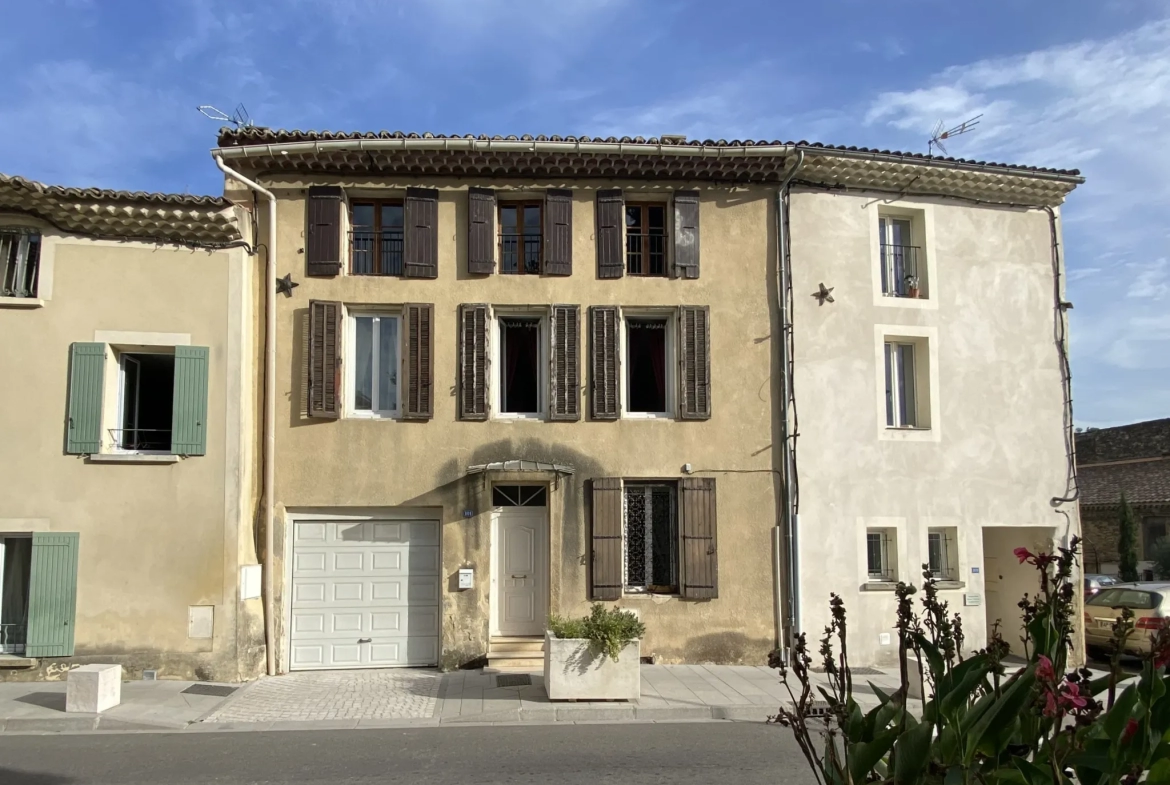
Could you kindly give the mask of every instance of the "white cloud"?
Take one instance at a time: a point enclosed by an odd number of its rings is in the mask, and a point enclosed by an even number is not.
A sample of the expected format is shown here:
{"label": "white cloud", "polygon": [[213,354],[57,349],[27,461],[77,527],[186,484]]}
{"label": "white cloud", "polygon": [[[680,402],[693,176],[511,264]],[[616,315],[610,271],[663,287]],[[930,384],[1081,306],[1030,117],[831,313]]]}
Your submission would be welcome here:
{"label": "white cloud", "polygon": [[1166,258],[1161,258],[1151,263],[1127,265],[1136,273],[1127,293],[1127,297],[1134,298],[1147,298],[1157,300],[1165,299],[1170,293],[1170,269]]}

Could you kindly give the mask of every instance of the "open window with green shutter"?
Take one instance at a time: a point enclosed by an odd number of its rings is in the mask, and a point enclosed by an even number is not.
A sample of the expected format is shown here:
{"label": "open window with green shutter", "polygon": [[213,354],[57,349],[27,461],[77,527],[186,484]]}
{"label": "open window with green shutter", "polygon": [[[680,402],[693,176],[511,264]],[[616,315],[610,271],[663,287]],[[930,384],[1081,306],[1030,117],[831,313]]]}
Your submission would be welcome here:
{"label": "open window with green shutter", "polygon": [[72,454],[167,454],[197,457],[206,453],[209,347],[186,346],[121,348],[100,343],[75,343],[71,349],[66,452]]}

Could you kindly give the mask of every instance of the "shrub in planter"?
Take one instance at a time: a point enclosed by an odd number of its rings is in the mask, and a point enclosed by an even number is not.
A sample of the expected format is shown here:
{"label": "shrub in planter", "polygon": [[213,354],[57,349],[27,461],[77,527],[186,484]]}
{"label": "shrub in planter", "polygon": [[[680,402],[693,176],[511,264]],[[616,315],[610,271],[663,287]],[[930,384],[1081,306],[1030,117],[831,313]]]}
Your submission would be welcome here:
{"label": "shrub in planter", "polygon": [[[1137,681],[1117,694],[1117,684],[1125,679],[1114,653],[1109,674],[1096,679],[1085,669],[1064,673],[1072,641],[1076,596],[1073,577],[1078,541],[1074,538],[1069,548],[1050,554],[1016,549],[1016,557],[1038,569],[1039,593],[1021,599],[1026,665],[1009,668],[1003,660],[1009,649],[996,629],[988,646],[964,658],[960,616],[948,615],[946,602],[939,602],[934,579],[925,565],[921,614],[913,608],[914,585],[897,584],[897,629],[901,685],[890,696],[869,685],[880,705],[864,714],[853,697],[853,682],[848,660],[846,611],[842,599],[831,596],[831,621],[820,641],[819,653],[828,684],[814,687],[808,674],[813,658],[802,633],[787,664],[774,652],[773,660],[793,701],[770,720],[791,729],[817,780],[824,785],[872,783],[936,783],[943,785],[979,783],[1115,785],[1170,783],[1170,679],[1165,672],[1170,659],[1170,628],[1158,629]],[[1134,626],[1127,610],[1114,626],[1114,652],[1121,651]],[[925,697],[919,712],[907,709],[912,661],[917,664],[916,685]],[[828,702],[827,716],[813,709],[814,700]]]}
{"label": "shrub in planter", "polygon": [[589,616],[574,619],[552,616],[545,642],[545,687],[551,699],[615,699],[636,700],[640,692],[640,673],[639,640],[645,631],[644,625],[630,612],[594,604]]}

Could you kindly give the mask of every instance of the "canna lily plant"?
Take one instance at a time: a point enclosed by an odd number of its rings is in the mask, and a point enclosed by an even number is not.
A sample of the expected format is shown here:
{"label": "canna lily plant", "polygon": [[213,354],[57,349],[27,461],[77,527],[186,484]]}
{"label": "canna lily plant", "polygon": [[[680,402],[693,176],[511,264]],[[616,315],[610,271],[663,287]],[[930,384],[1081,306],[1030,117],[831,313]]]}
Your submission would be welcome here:
{"label": "canna lily plant", "polygon": [[[1132,614],[1126,610],[1114,625],[1110,673],[1097,679],[1086,669],[1067,670],[1076,610],[1075,577],[1078,541],[1074,538],[1069,547],[1045,554],[1016,548],[1016,558],[1037,568],[1040,590],[1021,599],[1025,664],[1011,666],[1005,659],[1010,649],[996,626],[987,646],[964,657],[961,618],[940,601],[932,572],[924,565],[920,611],[914,608],[915,586],[901,583],[896,587],[896,623],[900,687],[890,695],[869,684],[880,705],[864,713],[856,701],[848,658],[846,609],[840,596],[830,596],[831,621],[820,638],[817,656],[828,684],[815,686],[809,674],[814,658],[802,633],[786,662],[775,652],[770,664],[778,669],[792,701],[769,720],[790,729],[819,783],[826,785],[859,785],[863,783],[929,783],[938,785],[1076,783],[1083,785],[1129,785],[1141,782],[1170,785],[1170,676],[1170,629],[1158,629],[1139,676],[1117,693],[1125,678],[1118,661],[1126,640],[1133,632]],[[911,688],[922,697],[920,709],[911,709]]]}

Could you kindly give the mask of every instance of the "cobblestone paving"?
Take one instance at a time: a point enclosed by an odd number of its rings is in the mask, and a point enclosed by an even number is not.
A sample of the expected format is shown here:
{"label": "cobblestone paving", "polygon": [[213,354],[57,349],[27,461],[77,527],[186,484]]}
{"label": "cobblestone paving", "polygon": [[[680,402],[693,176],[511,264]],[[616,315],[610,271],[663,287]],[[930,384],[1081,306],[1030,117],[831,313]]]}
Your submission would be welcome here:
{"label": "cobblestone paving", "polygon": [[261,679],[230,699],[204,721],[209,722],[249,722],[419,718],[432,717],[442,677],[438,672],[403,669],[378,669],[328,672],[305,672]]}

